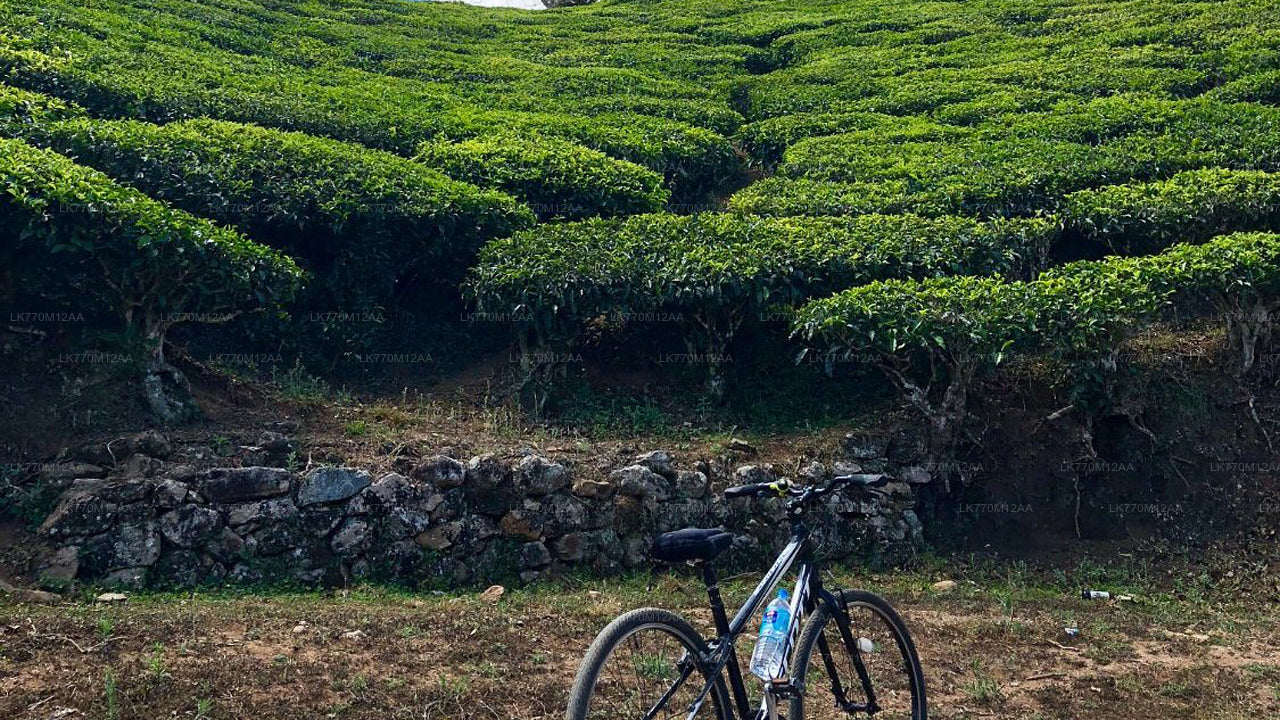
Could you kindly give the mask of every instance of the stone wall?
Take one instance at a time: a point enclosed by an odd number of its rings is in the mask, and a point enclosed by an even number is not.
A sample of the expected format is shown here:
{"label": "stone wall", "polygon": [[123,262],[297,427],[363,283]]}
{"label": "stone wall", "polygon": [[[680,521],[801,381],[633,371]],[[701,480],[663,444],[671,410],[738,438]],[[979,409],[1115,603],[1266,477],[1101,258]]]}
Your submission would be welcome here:
{"label": "stone wall", "polygon": [[[165,437],[150,433],[86,449],[44,469],[47,480],[65,485],[56,507],[39,529],[57,551],[44,571],[49,578],[125,585],[184,586],[218,582],[335,584],[363,578],[442,586],[518,580],[526,582],[579,567],[603,575],[646,566],[649,545],[655,533],[690,526],[723,526],[740,535],[724,561],[731,566],[759,566],[785,541],[787,530],[779,500],[725,499],[719,493],[727,485],[772,480],[776,473],[767,465],[726,466],[701,460],[685,468],[662,450],[637,455],[629,465],[578,478],[570,463],[529,451],[508,456],[451,457],[444,454],[400,459],[399,471],[378,474],[347,466],[288,468],[295,444],[286,432],[271,431],[238,459],[256,464],[235,467],[203,448],[173,448]],[[836,472],[887,472],[897,478],[879,496],[860,491],[832,494],[810,519],[820,551],[828,557],[904,554],[923,541],[914,510],[913,483],[929,480],[919,468],[899,468],[874,444],[848,442],[843,462],[807,465],[796,480],[818,482]]]}

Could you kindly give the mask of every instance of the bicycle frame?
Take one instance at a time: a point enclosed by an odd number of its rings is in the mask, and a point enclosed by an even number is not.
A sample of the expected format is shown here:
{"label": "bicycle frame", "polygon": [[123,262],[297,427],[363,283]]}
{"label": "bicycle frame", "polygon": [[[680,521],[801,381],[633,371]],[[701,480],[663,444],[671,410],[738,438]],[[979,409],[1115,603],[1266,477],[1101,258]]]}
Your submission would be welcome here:
{"label": "bicycle frame", "polygon": [[[800,565],[791,598],[789,626],[785,641],[779,678],[785,679],[789,673],[788,661],[807,613],[814,609],[818,600],[831,605],[833,613],[839,602],[822,587],[807,530],[797,515],[792,519],[792,537],[763,578],[731,621],[727,620],[714,568],[706,562],[701,565],[718,637],[711,644],[706,656],[698,660],[710,679],[688,709],[690,720],[700,711],[723,671],[727,671],[732,707],[726,709],[729,713],[745,720],[777,720],[776,695],[768,685],[757,710],[753,714],[734,646],[735,640],[745,630],[781,580],[799,559]],[[646,715],[645,720],[652,718],[675,694],[696,668],[690,662],[683,662],[683,669],[673,685]],[[847,643],[851,640],[847,620],[841,619],[838,623]],[[865,690],[870,694],[870,684],[858,660],[858,671]],[[844,693],[834,686],[838,698]],[[793,689],[784,679],[784,687]]]}

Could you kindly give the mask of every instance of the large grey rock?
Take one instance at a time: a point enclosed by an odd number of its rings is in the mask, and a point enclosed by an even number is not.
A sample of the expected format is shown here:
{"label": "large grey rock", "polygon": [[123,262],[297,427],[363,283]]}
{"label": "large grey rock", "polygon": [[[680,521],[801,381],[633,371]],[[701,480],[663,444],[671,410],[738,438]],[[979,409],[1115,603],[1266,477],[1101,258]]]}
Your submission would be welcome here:
{"label": "large grey rock", "polygon": [[166,553],[151,570],[151,582],[164,586],[190,587],[202,584],[208,579],[215,564],[212,559],[188,549],[178,549]]}
{"label": "large grey rock", "polygon": [[418,545],[424,548],[436,551],[442,551],[450,548],[462,533],[463,525],[460,521],[453,521],[430,529],[418,535],[415,540]]}
{"label": "large grey rock", "polygon": [[57,538],[80,535],[93,535],[105,532],[113,527],[119,513],[119,506],[94,495],[86,493],[69,493],[64,496],[51,514],[46,517],[39,530],[43,534]]}
{"label": "large grey rock", "polygon": [[331,542],[331,548],[335,554],[345,557],[351,557],[359,554],[368,549],[371,538],[369,525],[364,520],[352,518],[347,520],[334,536]]}
{"label": "large grey rock", "polygon": [[567,469],[562,465],[536,455],[531,455],[522,459],[515,469],[514,473],[517,486],[528,495],[536,497],[558,492],[569,486],[570,481]]}
{"label": "large grey rock", "polygon": [[367,501],[379,507],[391,507],[408,503],[419,497],[420,492],[409,479],[397,473],[388,473],[369,486],[362,494]]}
{"label": "large grey rock", "polygon": [[670,497],[670,487],[666,478],[641,465],[633,465],[613,471],[610,475],[610,479],[617,487],[617,492],[626,496],[664,500]]}
{"label": "large grey rock", "polygon": [[239,535],[229,528],[224,526],[220,531],[218,536],[206,545],[206,551],[215,558],[224,562],[232,561],[239,558],[246,542]]}
{"label": "large grey rock", "polygon": [[159,509],[170,509],[175,508],[185,503],[191,491],[186,484],[170,478],[167,478],[159,482],[152,497],[152,504]]}
{"label": "large grey rock", "polygon": [[321,503],[329,503],[345,500],[355,495],[373,482],[369,472],[347,467],[325,467],[313,470],[304,480],[298,494],[297,505],[301,507]]}
{"label": "large grey rock", "polygon": [[704,473],[696,471],[680,471],[677,476],[676,481],[677,488],[681,496],[691,499],[702,499],[707,495],[709,488],[708,479]]}
{"label": "large grey rock", "polygon": [[92,564],[100,568],[116,570],[125,568],[144,567],[152,564],[159,558],[161,551],[161,539],[155,523],[150,521],[122,525],[112,532],[100,537],[89,554],[97,556]]}
{"label": "large grey rock", "polygon": [[134,567],[115,570],[102,577],[101,584],[106,587],[141,588],[146,584],[148,570],[144,567]]}
{"label": "large grey rock", "polygon": [[160,531],[169,542],[182,548],[192,548],[203,545],[218,536],[222,526],[221,514],[213,509],[192,504],[186,504],[161,516],[159,522]]}
{"label": "large grey rock", "polygon": [[50,464],[42,466],[39,474],[41,479],[50,484],[67,483],[78,478],[100,478],[105,477],[106,471],[103,467],[89,463],[72,461],[60,463]]}
{"label": "large grey rock", "polygon": [[885,457],[887,450],[888,440],[856,433],[849,433],[844,436],[843,443],[846,456],[853,460],[872,460]]}
{"label": "large grey rock", "polygon": [[473,458],[468,462],[465,473],[465,482],[472,488],[476,490],[490,490],[505,487],[508,483],[508,474],[507,469],[500,459],[493,455],[481,455]]}
{"label": "large grey rock", "polygon": [[640,455],[635,458],[634,463],[645,467],[669,480],[676,480],[677,473],[669,454],[663,450],[655,450]]}
{"label": "large grey rock", "polygon": [[72,545],[60,547],[45,564],[40,573],[41,581],[69,582],[75,579],[79,571],[79,547]]}
{"label": "large grey rock", "polygon": [[68,492],[92,495],[106,501],[123,505],[142,501],[148,498],[159,483],[148,479],[128,478],[110,478],[108,479],[78,479],[74,481]]}
{"label": "large grey rock", "polygon": [[734,472],[732,479],[733,484],[737,485],[763,483],[767,483],[775,481],[777,477],[773,470],[767,466],[749,465],[745,465],[737,468]]}
{"label": "large grey rock", "polygon": [[544,543],[540,542],[530,542],[521,546],[520,551],[520,561],[521,569],[528,570],[536,570],[548,567],[551,563],[552,559],[551,553]]}
{"label": "large grey rock", "polygon": [[289,492],[292,487],[292,475],[287,469],[266,467],[246,467],[242,468],[217,468],[207,471],[199,476],[198,485],[201,494],[210,501],[216,503],[232,503],[267,498],[282,495]]}
{"label": "large grey rock", "polygon": [[459,461],[453,458],[442,455],[436,455],[427,458],[414,467],[410,473],[413,478],[429,483],[438,488],[444,490],[455,488],[463,484],[467,468]]}
{"label": "large grey rock", "polygon": [[824,482],[830,475],[827,468],[823,463],[816,461],[811,461],[802,468],[798,474],[799,478],[805,482],[811,484],[816,484]]}
{"label": "large grey rock", "polygon": [[902,480],[908,483],[915,484],[923,484],[932,481],[932,476],[928,470],[920,466],[911,466],[901,471],[900,475]]}
{"label": "large grey rock", "polygon": [[860,463],[844,461],[838,461],[833,464],[832,472],[834,476],[844,476],[854,474],[859,474],[864,472],[864,468]]}
{"label": "large grey rock", "polygon": [[234,505],[228,509],[228,524],[233,526],[269,524],[289,520],[295,520],[298,516],[298,510],[290,498],[275,498],[273,499]]}
{"label": "large grey rock", "polygon": [[[444,502],[444,497],[429,485],[419,485],[396,473],[388,473],[364,490],[348,507],[347,515],[366,514],[378,537],[387,540],[401,541],[426,531],[432,522],[433,511]],[[363,513],[358,512],[357,505],[363,505],[366,509]]]}
{"label": "large grey rock", "polygon": [[251,537],[252,543],[246,537],[246,547],[251,546],[253,554],[260,556],[271,556],[302,551],[307,551],[315,545],[301,528],[296,520],[274,523],[262,526],[252,532]]}
{"label": "large grey rock", "polygon": [[576,562],[583,559],[588,543],[580,533],[569,533],[552,541],[551,549],[557,559],[567,562]]}

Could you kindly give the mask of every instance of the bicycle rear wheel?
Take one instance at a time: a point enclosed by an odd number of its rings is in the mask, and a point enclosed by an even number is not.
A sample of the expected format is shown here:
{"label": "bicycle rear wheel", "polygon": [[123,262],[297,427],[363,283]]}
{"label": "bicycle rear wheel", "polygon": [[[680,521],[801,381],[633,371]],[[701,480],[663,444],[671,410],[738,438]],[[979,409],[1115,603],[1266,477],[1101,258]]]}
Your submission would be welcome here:
{"label": "bicycle rear wheel", "polygon": [[804,692],[792,698],[789,720],[823,720],[870,715],[878,720],[928,720],[923,672],[913,643],[902,619],[886,600],[874,594],[856,589],[834,592],[843,607],[833,610],[821,602],[805,626],[797,645],[792,678],[804,687]]}
{"label": "bicycle rear wheel", "polygon": [[[706,654],[707,646],[695,629],[678,614],[655,608],[644,608],[625,613],[606,626],[591,645],[581,663],[570,694],[566,720],[627,720],[687,718],[690,707],[709,681],[698,659]],[[728,707],[723,679],[718,677],[696,717],[711,720],[729,720],[723,709]]]}

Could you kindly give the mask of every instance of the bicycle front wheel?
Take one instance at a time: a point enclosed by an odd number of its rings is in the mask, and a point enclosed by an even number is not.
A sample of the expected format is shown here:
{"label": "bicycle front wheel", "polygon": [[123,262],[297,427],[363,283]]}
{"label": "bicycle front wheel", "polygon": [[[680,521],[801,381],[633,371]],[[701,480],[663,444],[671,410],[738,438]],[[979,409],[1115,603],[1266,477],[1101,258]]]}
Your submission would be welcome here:
{"label": "bicycle front wheel", "polygon": [[923,671],[913,643],[903,620],[886,600],[872,593],[858,590],[845,590],[834,593],[841,606],[833,609],[821,602],[805,626],[797,645],[792,678],[803,686],[804,691],[792,699],[789,720],[822,720],[870,715],[878,720],[928,720]]}
{"label": "bicycle front wheel", "polygon": [[[566,716],[567,720],[629,720],[687,718],[695,701],[711,681],[700,662],[707,652],[706,644],[694,628],[678,614],[656,608],[642,608],[621,615],[602,630],[584,656],[571,690]],[[711,720],[728,720],[725,686],[721,677],[716,677],[696,717]]]}

